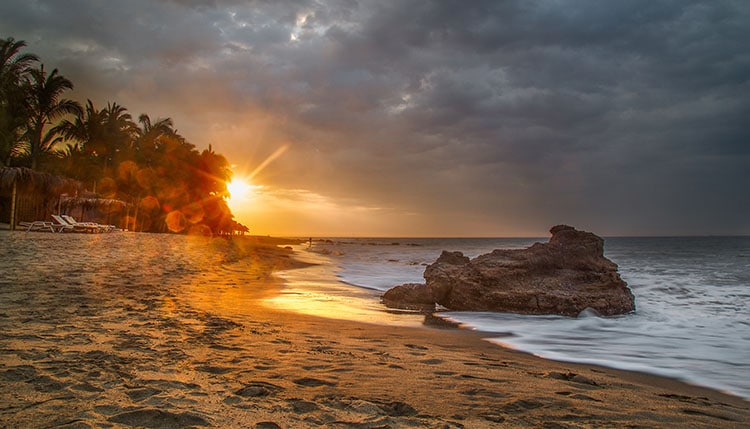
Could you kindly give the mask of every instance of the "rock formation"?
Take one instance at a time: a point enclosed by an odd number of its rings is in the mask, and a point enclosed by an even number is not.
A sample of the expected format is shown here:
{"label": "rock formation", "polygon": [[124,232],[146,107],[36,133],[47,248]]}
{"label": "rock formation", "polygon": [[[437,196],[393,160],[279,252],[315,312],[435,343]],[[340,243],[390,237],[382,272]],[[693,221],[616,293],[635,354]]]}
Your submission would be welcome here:
{"label": "rock formation", "polygon": [[548,243],[537,243],[526,249],[497,250],[477,257],[471,260],[460,252],[443,252],[435,262],[427,267],[424,273],[426,284],[408,284],[394,287],[384,294],[383,301],[388,307],[427,309],[437,303],[451,310],[464,311],[486,311],[576,316],[587,308],[606,317],[635,311],[634,296],[617,272],[617,265],[603,256],[603,240],[593,233],[580,231],[564,224],[551,228],[552,236]]}

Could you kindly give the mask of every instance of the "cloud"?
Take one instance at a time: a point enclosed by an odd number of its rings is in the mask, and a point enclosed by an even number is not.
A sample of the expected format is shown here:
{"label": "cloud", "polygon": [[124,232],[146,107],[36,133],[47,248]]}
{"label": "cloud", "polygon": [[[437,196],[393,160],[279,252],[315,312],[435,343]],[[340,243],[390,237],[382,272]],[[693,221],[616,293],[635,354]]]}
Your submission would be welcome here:
{"label": "cloud", "polygon": [[290,149],[256,179],[280,188],[305,189],[339,202],[363,201],[368,206],[396,208],[398,213],[416,213],[438,235],[447,227],[470,234],[511,234],[521,231],[544,233],[549,225],[563,221],[609,233],[750,233],[750,199],[739,191],[750,186],[748,132],[750,58],[746,52],[750,7],[737,1],[635,1],[629,2],[461,1],[367,2],[333,1],[140,1],[103,4],[87,0],[72,3],[9,0],[0,5],[0,26],[74,81],[77,95],[102,104],[114,99],[134,112],[173,117],[179,130],[198,146],[210,143],[236,163],[250,168],[284,144]]}

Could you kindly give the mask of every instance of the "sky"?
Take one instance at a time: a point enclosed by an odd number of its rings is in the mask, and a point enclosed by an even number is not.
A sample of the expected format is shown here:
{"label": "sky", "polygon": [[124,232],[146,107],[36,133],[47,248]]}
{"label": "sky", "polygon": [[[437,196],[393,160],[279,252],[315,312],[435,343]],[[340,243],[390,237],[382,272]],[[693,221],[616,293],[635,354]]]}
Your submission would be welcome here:
{"label": "sky", "polygon": [[56,67],[76,85],[69,97],[103,106],[116,101],[133,113],[172,118],[179,132],[200,149],[210,145],[228,158],[237,177],[249,177],[253,191],[233,204],[236,217],[256,234],[310,236],[546,236],[551,226],[564,223],[602,235],[673,235],[750,234],[750,3],[743,0],[668,1],[534,0],[501,1],[339,0],[153,0],[109,1],[3,0],[0,4],[0,37],[27,41],[27,51],[38,54],[48,69]]}

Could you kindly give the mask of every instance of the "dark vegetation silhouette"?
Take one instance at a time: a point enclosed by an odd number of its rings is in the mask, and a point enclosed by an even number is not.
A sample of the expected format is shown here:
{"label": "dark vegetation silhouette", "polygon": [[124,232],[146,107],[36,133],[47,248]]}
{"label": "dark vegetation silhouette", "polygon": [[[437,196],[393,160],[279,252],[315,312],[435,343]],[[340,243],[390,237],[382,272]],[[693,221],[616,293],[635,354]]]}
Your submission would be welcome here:
{"label": "dark vegetation silhouette", "polygon": [[73,89],[73,83],[54,69],[49,73],[36,55],[22,52],[27,43],[9,38],[0,39],[0,167],[26,167],[35,171],[75,179],[95,198],[125,201],[124,212],[117,214],[122,227],[137,231],[160,232],[186,232],[206,235],[246,232],[247,228],[235,221],[226,201],[228,194],[226,184],[231,178],[230,165],[224,156],[215,152],[211,146],[201,151],[179,134],[170,118],[154,118],[142,113],[136,122],[124,106],[112,101],[99,109],[90,99],[84,106],[63,96]]}

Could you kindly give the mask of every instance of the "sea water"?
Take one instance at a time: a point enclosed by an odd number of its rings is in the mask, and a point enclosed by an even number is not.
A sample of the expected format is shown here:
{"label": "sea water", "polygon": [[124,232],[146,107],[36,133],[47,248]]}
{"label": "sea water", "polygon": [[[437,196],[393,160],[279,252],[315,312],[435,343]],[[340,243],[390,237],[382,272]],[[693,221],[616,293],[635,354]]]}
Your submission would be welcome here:
{"label": "sea water", "polygon": [[[619,265],[619,273],[636,296],[636,313],[611,318],[587,317],[534,316],[483,312],[445,312],[440,314],[467,327],[487,333],[487,340],[554,360],[588,363],[656,374],[726,391],[750,399],[750,237],[684,237],[662,238],[605,238],[605,256]],[[434,262],[442,250],[461,251],[470,258],[500,248],[524,248],[536,242],[546,242],[547,238],[509,239],[359,239],[316,240],[302,251],[319,263],[315,278],[325,280],[328,272],[327,286],[317,295],[336,305],[335,317],[378,322],[373,312],[388,312],[379,301],[383,291],[398,284],[423,281],[422,275],[426,265]],[[292,291],[304,301],[311,288],[307,285]],[[282,275],[302,276],[291,284],[301,285],[308,274],[303,272]],[[404,324],[415,324],[414,316],[403,316]],[[401,316],[389,314],[388,323],[396,323]]]}

